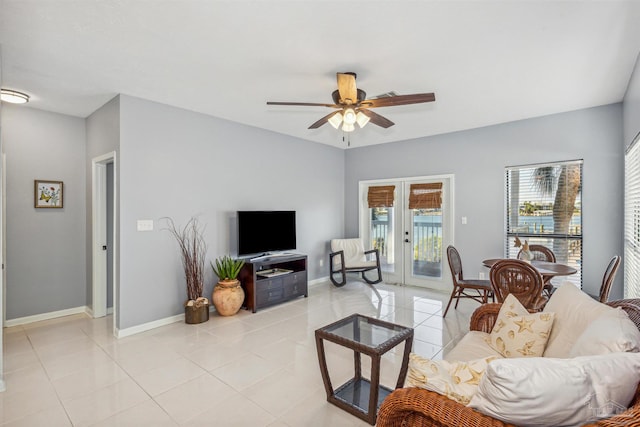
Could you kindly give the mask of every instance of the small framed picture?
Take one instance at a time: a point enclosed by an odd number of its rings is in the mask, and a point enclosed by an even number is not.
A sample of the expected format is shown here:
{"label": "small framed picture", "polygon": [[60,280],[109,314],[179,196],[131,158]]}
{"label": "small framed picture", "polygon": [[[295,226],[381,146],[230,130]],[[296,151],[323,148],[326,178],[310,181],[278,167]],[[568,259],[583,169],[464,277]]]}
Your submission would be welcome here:
{"label": "small framed picture", "polygon": [[63,208],[63,181],[41,180],[34,180],[34,208]]}

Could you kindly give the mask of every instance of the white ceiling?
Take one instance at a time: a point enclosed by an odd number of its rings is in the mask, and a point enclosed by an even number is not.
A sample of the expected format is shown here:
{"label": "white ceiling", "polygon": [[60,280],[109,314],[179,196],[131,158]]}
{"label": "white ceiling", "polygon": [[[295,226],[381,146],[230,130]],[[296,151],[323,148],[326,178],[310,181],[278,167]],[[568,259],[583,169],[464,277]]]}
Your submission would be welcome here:
{"label": "white ceiling", "polygon": [[352,147],[398,141],[607,104],[622,100],[640,48],[640,1],[531,1],[511,0],[495,1],[317,0],[313,1],[97,0],[0,0],[0,35],[3,87],[31,93],[31,107],[85,118],[118,93],[130,95],[338,147],[345,147],[341,132],[327,124],[313,131],[306,127],[332,110],[322,107],[295,107],[267,106],[265,101],[331,102],[331,92],[336,89],[335,72],[357,72],[357,83],[370,97],[393,90],[399,94],[436,92],[435,103],[381,108],[374,110],[397,124],[386,130],[371,124],[350,134]]}

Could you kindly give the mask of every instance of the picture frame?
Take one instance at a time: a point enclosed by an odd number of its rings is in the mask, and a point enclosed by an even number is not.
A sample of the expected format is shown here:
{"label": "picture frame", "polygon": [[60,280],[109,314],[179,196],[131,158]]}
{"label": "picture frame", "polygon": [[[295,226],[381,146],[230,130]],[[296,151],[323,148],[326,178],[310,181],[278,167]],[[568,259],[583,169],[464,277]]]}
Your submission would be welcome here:
{"label": "picture frame", "polygon": [[63,208],[63,192],[64,190],[63,181],[49,180],[34,180],[34,208]]}

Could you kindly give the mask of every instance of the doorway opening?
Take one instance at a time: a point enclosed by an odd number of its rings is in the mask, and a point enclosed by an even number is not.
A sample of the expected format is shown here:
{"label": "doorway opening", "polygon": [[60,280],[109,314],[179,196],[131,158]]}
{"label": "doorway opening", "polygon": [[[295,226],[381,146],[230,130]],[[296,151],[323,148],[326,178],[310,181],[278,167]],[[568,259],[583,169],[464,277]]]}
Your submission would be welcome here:
{"label": "doorway opening", "polygon": [[92,314],[95,319],[113,313],[114,331],[116,326],[117,308],[117,279],[115,262],[117,247],[116,220],[116,156],[114,151],[92,159],[92,243],[91,247],[92,253]]}

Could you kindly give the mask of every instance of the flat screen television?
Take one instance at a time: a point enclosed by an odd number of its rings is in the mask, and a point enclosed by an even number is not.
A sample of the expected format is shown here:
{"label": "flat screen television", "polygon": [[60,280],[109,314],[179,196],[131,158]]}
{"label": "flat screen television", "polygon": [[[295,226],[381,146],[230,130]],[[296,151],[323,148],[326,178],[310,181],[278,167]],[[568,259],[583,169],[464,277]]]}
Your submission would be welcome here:
{"label": "flat screen television", "polygon": [[243,256],[259,254],[263,254],[276,251],[284,251],[296,249],[296,211],[237,211],[238,238],[238,255]]}

